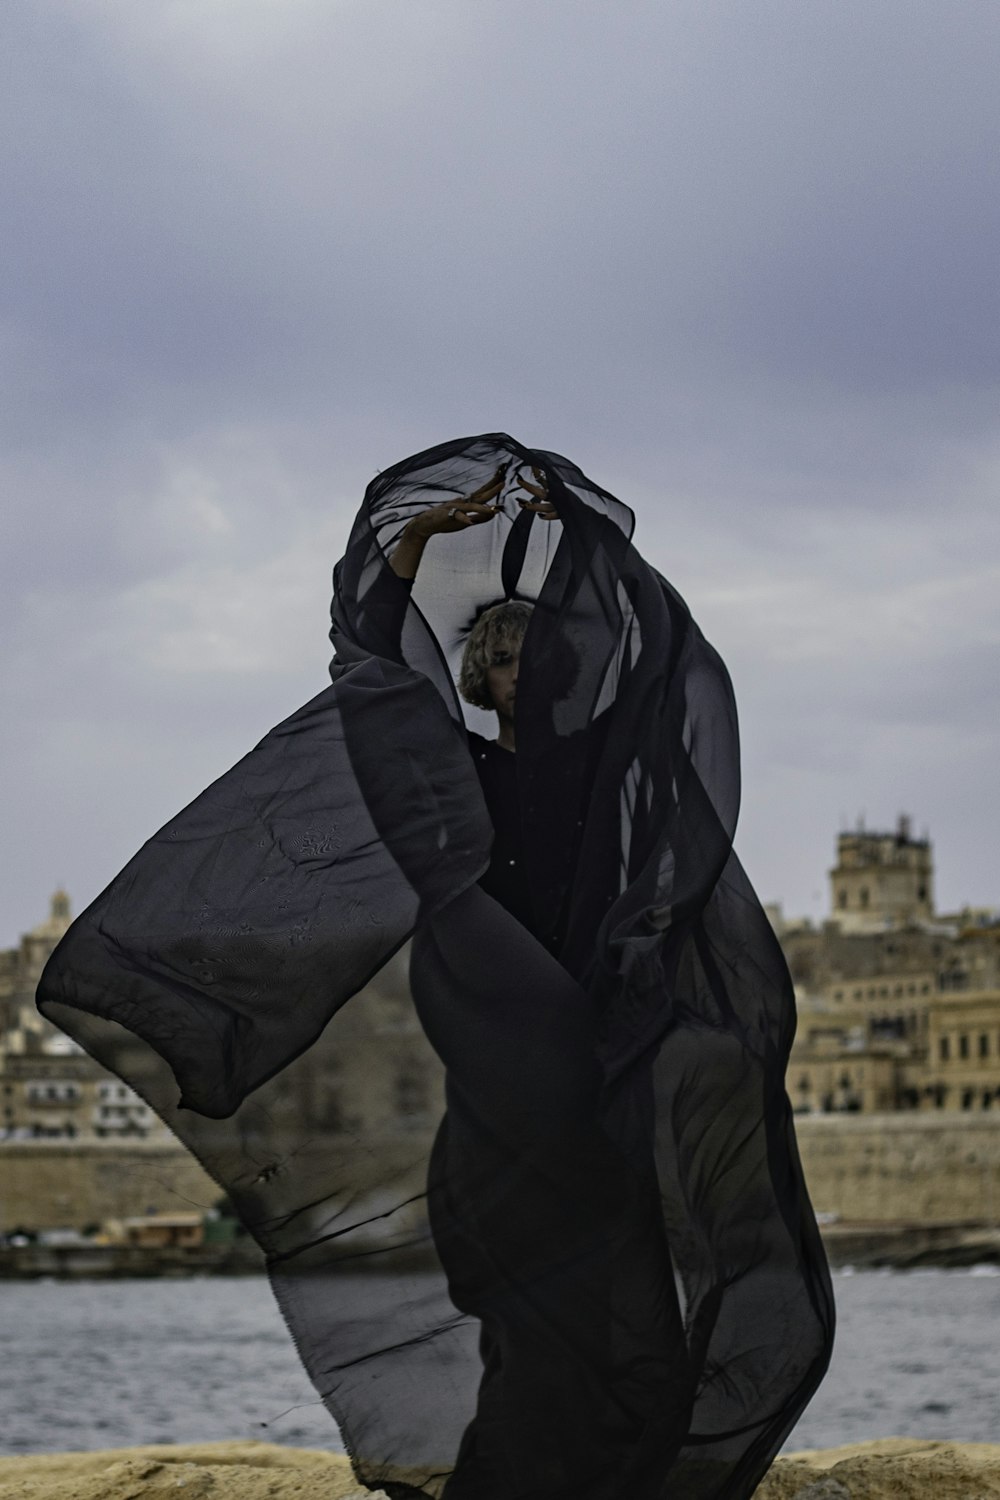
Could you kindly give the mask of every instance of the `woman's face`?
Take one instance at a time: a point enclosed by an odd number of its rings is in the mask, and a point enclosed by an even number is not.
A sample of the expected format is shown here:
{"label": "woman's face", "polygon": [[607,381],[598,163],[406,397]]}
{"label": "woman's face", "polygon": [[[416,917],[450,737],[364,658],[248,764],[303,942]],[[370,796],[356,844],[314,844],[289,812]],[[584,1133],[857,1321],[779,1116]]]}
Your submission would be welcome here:
{"label": "woman's face", "polygon": [[495,710],[501,719],[513,720],[520,653],[520,644],[514,644],[507,647],[500,647],[493,652],[490,664],[486,670],[486,685]]}

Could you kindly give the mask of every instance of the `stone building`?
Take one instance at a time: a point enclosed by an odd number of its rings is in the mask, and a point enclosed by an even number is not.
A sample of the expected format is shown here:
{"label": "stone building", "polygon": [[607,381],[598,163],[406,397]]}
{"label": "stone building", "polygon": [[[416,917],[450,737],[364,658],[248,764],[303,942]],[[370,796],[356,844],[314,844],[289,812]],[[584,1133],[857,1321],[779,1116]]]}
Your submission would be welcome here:
{"label": "stone building", "polygon": [[44,1025],[35,1008],[34,999],[36,987],[45,963],[56,944],[70,926],[70,910],[68,894],[59,888],[51,897],[49,917],[21,937],[18,947],[0,951],[0,1045],[12,1045],[11,1038],[32,1033],[44,1034]]}
{"label": "stone building", "polygon": [[[0,1139],[19,1140],[63,1138],[81,1140],[172,1138],[153,1111],[116,1076],[109,1074],[39,1015],[33,997],[43,966],[71,921],[68,896],[61,889],[52,896],[49,918],[24,935],[17,947],[0,952]],[[409,1136],[434,1129],[442,1108],[442,1073],[417,1023],[407,985],[407,950],[403,950],[339,1016],[334,1047],[319,1047],[299,1066],[285,1105],[312,1128],[336,1134],[357,1133]]]}
{"label": "stone building", "polygon": [[830,872],[834,917],[842,931],[868,931],[880,928],[887,924],[911,926],[931,920],[933,914],[931,849],[929,839],[912,839],[910,820],[905,815],[900,817],[895,833],[868,832],[862,827],[855,831],[840,833],[837,842],[837,863]]}
{"label": "stone building", "polygon": [[85,1054],[58,1048],[50,1053],[41,1047],[0,1057],[0,1077],[3,1096],[3,1138],[11,1139],[64,1137],[102,1139],[124,1137],[143,1138],[162,1129],[152,1110],[127,1086],[102,1070]]}
{"label": "stone building", "polygon": [[[408,948],[404,948],[340,1014],[331,1044],[320,1043],[299,1062],[284,1099],[280,1080],[272,1090],[275,1108],[285,1107],[311,1129],[337,1135],[356,1133],[407,1138],[435,1129],[443,1108],[443,1073],[418,1023],[407,986]],[[64,891],[54,893],[49,919],[24,936],[18,947],[0,955],[0,1139],[59,1137],[83,1139],[135,1138],[169,1133],[138,1095],[98,1065],[38,1014],[33,997],[44,963],[69,924],[69,901]],[[141,1075],[142,1051],[137,1052],[137,1078]]]}
{"label": "stone building", "polygon": [[39,1015],[33,999],[43,966],[70,923],[69,896],[60,888],[51,899],[49,918],[24,935],[16,948],[0,952],[0,1140],[144,1138],[169,1134],[146,1104],[129,1087],[104,1070]]}
{"label": "stone building", "polygon": [[[38,1014],[33,997],[44,963],[69,924],[69,902],[61,890],[54,895],[49,919],[24,936],[17,947],[0,954],[0,1167],[4,1181],[0,1235],[11,1222],[36,1228],[92,1224],[110,1214],[118,1218],[177,1208],[172,1195],[212,1207],[220,1193],[141,1097],[101,1067]],[[414,1164],[424,1161],[443,1111],[443,1069],[422,1033],[408,990],[408,949],[404,947],[342,1011],[336,1022],[296,1064],[269,1082],[258,1096],[271,1118],[300,1140],[304,1132],[317,1149],[354,1153],[362,1140],[401,1183]],[[133,1056],[122,1058],[128,1076],[143,1090],[159,1066],[154,1054],[137,1042]],[[418,1196],[424,1184],[414,1181],[413,1193]]]}
{"label": "stone building", "polygon": [[967,1110],[1000,1108],[1000,994],[995,988],[988,990],[949,991],[936,997],[929,1014],[926,1053],[922,1066],[921,1093],[940,1106]]}
{"label": "stone building", "polygon": [[856,832],[839,835],[836,864],[831,871],[831,917],[820,927],[775,921],[796,988],[800,1019],[787,1080],[793,1106],[799,1113],[1000,1109],[1000,924],[994,912],[981,911],[939,915],[934,911],[932,850],[929,839],[912,839],[908,819],[901,818],[895,834]]}
{"label": "stone building", "polygon": [[[936,1129],[981,1132],[1000,1124],[1000,919],[988,910],[939,915],[933,905],[933,863],[930,839],[913,839],[905,819],[892,834],[855,832],[838,836],[829,918],[818,926],[771,915],[795,982],[799,1020],[786,1083],[793,1107],[806,1124],[807,1169],[823,1187],[823,1206],[847,1213],[858,1174],[823,1125],[847,1127],[847,1117],[908,1112],[921,1141],[937,1141]],[[33,995],[43,964],[69,922],[69,898],[60,890],[52,898],[50,916],[0,957],[0,1153],[6,1184],[5,1217],[35,1227],[78,1224],[215,1203],[218,1190],[137,1095],[102,1069],[37,1014]],[[423,1160],[443,1107],[443,1071],[422,1033],[410,998],[405,948],[343,1010],[315,1047],[265,1087],[267,1111],[300,1135],[303,1121],[323,1152],[365,1150],[394,1165],[396,1191]],[[928,1147],[926,1213],[941,1217],[951,1201],[946,1183],[961,1162]],[[851,1123],[849,1137],[866,1162],[874,1139],[861,1119]],[[140,1088],[147,1060],[137,1048],[134,1076]],[[875,1189],[864,1213],[876,1213]],[[896,1169],[893,1156],[881,1194]]]}

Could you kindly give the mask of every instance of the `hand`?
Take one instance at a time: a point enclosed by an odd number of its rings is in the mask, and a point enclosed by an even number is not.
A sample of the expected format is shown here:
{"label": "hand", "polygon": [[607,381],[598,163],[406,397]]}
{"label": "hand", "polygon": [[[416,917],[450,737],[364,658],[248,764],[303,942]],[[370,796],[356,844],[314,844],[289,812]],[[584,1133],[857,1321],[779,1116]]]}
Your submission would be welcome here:
{"label": "hand", "polygon": [[523,478],[519,469],[516,476],[518,486],[535,497],[535,502],[518,499],[518,503],[522,510],[529,511],[546,520],[558,519],[558,512],[548,497],[548,490],[544,474],[536,467],[532,466],[531,472],[535,482],[533,483]]}
{"label": "hand", "polygon": [[492,520],[499,512],[500,507],[487,503],[501,492],[506,481],[508,463],[498,467],[493,478],[464,498],[446,501],[422,511],[408,523],[404,533],[425,540],[434,535],[452,533]]}

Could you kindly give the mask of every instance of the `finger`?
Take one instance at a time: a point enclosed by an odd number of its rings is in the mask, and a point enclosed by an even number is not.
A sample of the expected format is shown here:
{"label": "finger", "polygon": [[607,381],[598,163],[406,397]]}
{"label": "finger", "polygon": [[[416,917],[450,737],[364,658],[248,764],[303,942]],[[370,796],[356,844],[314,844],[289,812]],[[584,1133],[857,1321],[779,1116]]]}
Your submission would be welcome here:
{"label": "finger", "polygon": [[548,494],[547,489],[543,486],[533,484],[522,478],[519,481],[519,486],[540,500],[546,499]]}
{"label": "finger", "polygon": [[469,496],[460,501],[454,503],[470,504],[474,504],[478,503],[483,504],[494,498],[499,492],[500,487],[491,485],[480,489],[474,492]]}
{"label": "finger", "polygon": [[463,526],[484,524],[492,520],[498,512],[498,508],[479,503],[466,501],[454,503],[449,509],[448,516],[452,522]]}
{"label": "finger", "polygon": [[494,478],[486,482],[475,490],[468,498],[474,500],[490,498],[501,491],[506,481],[506,476],[509,464],[500,464],[495,472]]}

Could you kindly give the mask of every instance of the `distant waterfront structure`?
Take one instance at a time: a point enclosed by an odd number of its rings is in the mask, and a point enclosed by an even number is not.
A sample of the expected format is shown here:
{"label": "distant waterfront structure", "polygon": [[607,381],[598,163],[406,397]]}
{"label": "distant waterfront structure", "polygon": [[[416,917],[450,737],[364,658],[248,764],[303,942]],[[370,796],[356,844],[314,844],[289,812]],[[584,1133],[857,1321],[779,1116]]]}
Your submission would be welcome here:
{"label": "distant waterfront structure", "polygon": [[21,937],[17,947],[0,952],[0,1046],[15,1033],[24,1033],[43,1029],[34,1004],[35,988],[47,958],[70,925],[70,907],[68,894],[60,887],[51,897],[49,917]]}
{"label": "distant waterfront structure", "polygon": [[[280,1078],[271,1086],[271,1107],[305,1122],[311,1132],[343,1138],[363,1131],[367,1139],[390,1141],[407,1155],[416,1134],[433,1134],[443,1110],[443,1069],[422,1033],[408,991],[408,951],[405,947],[344,1009],[333,1037],[324,1037],[310,1052],[307,1066],[300,1067],[293,1088]],[[79,1141],[174,1141],[172,1134],[137,1093],[106,1071],[38,1013],[33,999],[43,966],[71,921],[68,895],[60,889],[51,898],[49,917],[22,937],[17,947],[0,952],[0,1141],[74,1140]]]}
{"label": "distant waterfront structure", "polygon": [[[203,1217],[218,1204],[219,1190],[143,1099],[93,1060],[38,1014],[33,997],[43,966],[71,920],[67,893],[58,890],[51,899],[49,918],[24,935],[16,947],[0,953],[0,1246],[12,1228],[47,1231],[117,1224],[152,1213],[172,1215],[199,1204]],[[350,1003],[312,1048],[292,1080],[282,1074],[265,1086],[266,1106],[273,1120],[287,1119],[290,1132],[300,1139],[303,1125],[316,1149],[356,1151],[359,1142],[393,1163],[403,1193],[413,1163],[425,1156],[444,1110],[443,1068],[420,1029],[408,989],[408,950],[404,947]],[[417,1203],[425,1185],[414,1179],[411,1196]]]}
{"label": "distant waterfront structure", "polygon": [[49,917],[22,936],[16,948],[0,952],[0,1140],[169,1138],[169,1133],[146,1103],[117,1078],[108,1073],[38,1014],[34,1000],[36,986],[47,958],[71,922],[69,895],[60,888],[51,896]]}
{"label": "distant waterfront structure", "polygon": [[[830,916],[819,925],[784,918],[778,905],[767,908],[796,984],[799,1022],[786,1085],[796,1112],[829,1114],[910,1110],[1000,1110],[1000,915],[983,907],[939,915],[933,901],[933,852],[929,837],[914,838],[905,814],[890,833],[859,828],[839,833],[830,878]],[[0,1139],[174,1139],[142,1099],[38,1016],[33,995],[45,960],[70,923],[69,897],[61,888],[51,898],[49,916],[0,957]],[[343,1011],[334,1046],[317,1048],[314,1065],[298,1084],[294,1097],[275,1104],[305,1114],[311,1129],[335,1136],[359,1132],[384,1141],[433,1130],[443,1105],[441,1068],[418,1026],[408,992],[405,950]]]}
{"label": "distant waterfront structure", "polygon": [[[923,1216],[937,1222],[975,1218],[980,1197],[989,1223],[1000,1213],[1000,914],[984,906],[942,915],[933,906],[933,847],[902,818],[891,834],[858,829],[837,834],[829,916],[820,923],[785,918],[777,905],[767,908],[795,983],[799,1023],[786,1081],[793,1108],[803,1119],[800,1140],[808,1179],[818,1207],[865,1219]],[[40,1017],[33,996],[44,962],[70,923],[70,898],[60,889],[51,898],[49,916],[0,955],[0,1161],[5,1189],[0,1198],[0,1236],[13,1225],[67,1228],[213,1206],[218,1191],[144,1101]],[[267,1108],[338,1150],[356,1149],[359,1141],[397,1158],[403,1182],[416,1137],[434,1133],[444,1105],[442,1068],[419,1028],[409,993],[405,948],[349,1004],[312,1050],[293,1087],[279,1076],[268,1087]]]}
{"label": "distant waterfront structure", "polygon": [[863,826],[852,832],[840,832],[837,841],[837,863],[830,872],[833,918],[843,931],[862,932],[878,930],[888,926],[911,926],[929,922],[933,917],[931,841],[912,838],[910,817],[901,814],[895,832],[868,832]]}
{"label": "distant waterfront structure", "polygon": [[786,1086],[799,1114],[914,1110],[1000,1110],[1000,915],[984,907],[940,915],[934,908],[932,847],[929,838],[913,838],[910,819],[903,815],[892,833],[859,829],[837,835],[837,860],[830,872],[831,912],[821,926],[784,919],[778,907],[769,909],[796,986],[799,1020]]}

